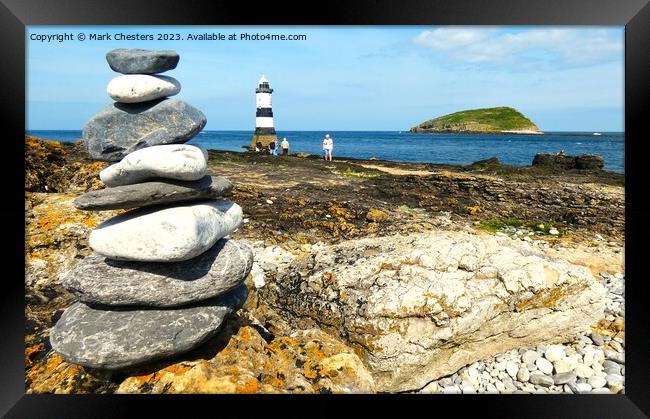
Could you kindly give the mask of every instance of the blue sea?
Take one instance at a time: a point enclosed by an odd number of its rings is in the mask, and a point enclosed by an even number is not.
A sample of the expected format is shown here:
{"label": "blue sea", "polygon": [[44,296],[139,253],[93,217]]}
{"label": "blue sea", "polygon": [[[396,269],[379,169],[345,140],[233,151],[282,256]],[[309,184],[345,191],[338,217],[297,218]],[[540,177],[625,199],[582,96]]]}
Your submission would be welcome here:
{"label": "blue sea", "polygon": [[[598,137],[591,132],[549,132],[542,135],[498,134],[418,134],[394,131],[278,131],[278,139],[286,137],[290,143],[290,153],[299,153],[322,154],[322,138],[327,132],[334,140],[333,158],[346,157],[365,159],[373,157],[377,159],[406,162],[420,162],[465,165],[495,156],[503,163],[521,166],[531,165],[535,153],[556,153],[562,150],[569,155],[593,154],[604,157],[606,171],[624,173],[624,133],[603,132]],[[203,146],[208,149],[244,152],[243,146],[249,146],[253,131],[203,131],[187,143]],[[81,131],[27,131],[27,134],[58,141],[75,141],[82,137]]]}

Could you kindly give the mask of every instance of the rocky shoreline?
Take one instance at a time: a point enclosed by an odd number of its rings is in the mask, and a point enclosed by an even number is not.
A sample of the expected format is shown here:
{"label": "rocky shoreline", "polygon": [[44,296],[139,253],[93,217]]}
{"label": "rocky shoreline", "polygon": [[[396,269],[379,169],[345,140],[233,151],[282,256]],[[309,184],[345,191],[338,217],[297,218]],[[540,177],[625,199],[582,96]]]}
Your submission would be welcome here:
{"label": "rocky shoreline", "polygon": [[[52,143],[29,137],[26,141],[26,191],[26,387],[28,393],[291,392],[368,392],[387,391],[456,393],[467,392],[624,392],[624,175],[540,167],[519,168],[490,164],[463,167],[344,159],[330,162],[307,158],[209,151],[208,175],[227,177],[235,185],[228,197],[243,207],[243,223],[231,238],[251,241],[256,260],[246,281],[250,293],[244,307],[225,321],[221,334],[183,356],[137,368],[111,372],[77,366],[61,359],[49,346],[48,331],[75,298],[62,286],[62,276],[91,252],[86,238],[91,229],[123,210],[79,211],[73,205],[75,194],[102,188],[97,174],[109,164],[93,161],[78,144]],[[314,275],[337,286],[323,286],[315,293],[326,302],[328,289],[338,291],[330,302],[342,308],[341,291],[342,265],[355,267],[360,257],[370,261],[378,255],[356,255],[354,242],[366,240],[374,245],[394,241],[397,251],[407,251],[398,239],[416,235],[431,237],[438,235],[479,243],[493,239],[495,246],[512,248],[523,254],[583,268],[595,278],[593,286],[602,287],[602,315],[560,342],[509,348],[464,364],[413,385],[388,387],[365,351],[351,339],[357,329],[343,328],[344,334],[332,331],[336,323],[305,309],[300,302],[289,303],[285,296],[308,291],[291,288],[314,284]],[[473,272],[472,268],[453,271]],[[334,254],[330,260],[321,255]]]}

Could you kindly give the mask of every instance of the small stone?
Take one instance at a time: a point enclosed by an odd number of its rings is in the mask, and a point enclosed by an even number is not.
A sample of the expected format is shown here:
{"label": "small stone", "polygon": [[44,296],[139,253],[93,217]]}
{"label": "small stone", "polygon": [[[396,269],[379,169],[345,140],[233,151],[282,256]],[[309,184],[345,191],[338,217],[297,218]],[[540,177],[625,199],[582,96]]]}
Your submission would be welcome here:
{"label": "small stone", "polygon": [[506,364],[506,370],[509,375],[514,378],[516,377],[518,372],[519,368],[518,364],[512,361],[508,361]]}
{"label": "small stone", "polygon": [[95,159],[110,161],[118,161],[130,153],[143,148],[156,145],[183,143],[188,141],[201,131],[207,122],[205,115],[197,109],[182,101],[171,99],[164,99],[153,101],[129,104],[115,103],[107,106],[91,118],[83,128],[83,141],[90,155]]}
{"label": "small stone", "polygon": [[275,203],[271,200],[267,199],[266,202],[268,204],[272,204]]}
{"label": "small stone", "polygon": [[599,388],[604,387],[607,383],[606,379],[602,377],[597,376],[593,376],[589,378],[588,382],[591,387],[595,389],[595,388]]}
{"label": "small stone", "polygon": [[624,351],[624,349],[620,343],[615,340],[611,340],[613,341],[608,342],[608,344],[611,348],[620,353]]}
{"label": "small stone", "polygon": [[620,374],[621,370],[621,366],[617,363],[610,360],[604,360],[603,365],[604,371],[608,374]]}
{"label": "small stone", "polygon": [[561,359],[559,360],[558,360],[553,363],[554,369],[556,373],[565,373],[571,371],[573,368],[566,359]]}
{"label": "small stone", "polygon": [[559,231],[557,229],[553,228],[549,229],[549,234],[552,235],[559,235]]}
{"label": "small stone", "polygon": [[136,103],[150,101],[175,95],[179,93],[181,89],[180,83],[174,78],[167,76],[156,76],[141,74],[119,76],[110,81],[107,87],[107,93],[113,100],[123,103]]}
{"label": "small stone", "polygon": [[134,184],[158,178],[188,181],[194,181],[204,177],[207,169],[206,151],[194,146],[181,144],[170,144],[145,148],[132,152],[119,162],[104,169],[100,172],[100,180],[109,187]]}
{"label": "small stone", "polygon": [[[188,202],[208,199],[228,195],[234,186],[229,180],[222,176],[206,176],[199,180],[193,181],[162,180],[114,187],[91,191],[77,197],[74,201],[74,205],[77,209],[94,211],[118,209],[139,208],[148,206],[169,204],[176,202]],[[249,219],[244,219],[245,224]]]}
{"label": "small stone", "polygon": [[574,371],[577,377],[586,378],[588,378],[594,375],[594,371],[592,369],[587,366],[583,364],[579,364],[574,368],[573,372]]}
{"label": "small stone", "polygon": [[604,345],[604,341],[602,336],[600,334],[593,332],[589,335],[589,336],[593,343],[598,346],[602,346]]}
{"label": "small stone", "polygon": [[546,375],[539,373],[534,373],[530,375],[529,382],[533,384],[541,386],[548,387],[554,384],[554,380],[550,377]]}
{"label": "small stone", "polygon": [[553,371],[553,364],[546,359],[544,358],[538,358],[535,362],[539,370],[543,373],[547,375],[550,375]]}
{"label": "small stone", "polygon": [[497,362],[494,367],[495,367],[496,370],[501,371],[505,371],[506,369],[507,362],[505,361],[499,361],[501,362]]}
{"label": "small stone", "polygon": [[443,394],[457,394],[459,393],[458,389],[454,386],[448,386],[443,388]]}
{"label": "small stone", "polygon": [[561,385],[566,384],[570,382],[574,382],[577,378],[575,373],[573,372],[563,372],[565,373],[561,373],[554,375],[553,380],[555,385]]}
{"label": "small stone", "polygon": [[604,352],[605,352],[605,358],[612,361],[616,362],[620,364],[625,364],[625,354],[623,351],[622,353],[611,350],[606,349]]}
{"label": "small stone", "polygon": [[618,374],[608,374],[605,378],[606,381],[608,385],[615,384],[623,384],[624,382],[624,377]]}
{"label": "small stone", "polygon": [[230,234],[241,224],[242,210],[239,205],[225,200],[212,200],[194,204],[186,204],[182,206],[144,208],[135,210],[113,217],[102,223],[92,231],[88,239],[90,246],[95,252],[112,259],[157,262],[176,262],[190,259],[199,255],[209,249],[220,239]]}
{"label": "small stone", "polygon": [[525,366],[520,366],[518,370],[517,376],[517,380],[521,382],[525,382],[529,381],[530,375],[530,374],[528,370]]}
{"label": "small stone", "polygon": [[501,381],[497,380],[496,380],[494,384],[498,392],[503,392],[505,391],[505,387],[504,385]]}
{"label": "small stone", "polygon": [[486,392],[490,394],[497,394],[498,392],[498,391],[495,385],[490,383],[489,382],[486,386]]}
{"label": "small stone", "polygon": [[529,364],[531,364],[535,362],[540,356],[540,354],[535,351],[529,350],[522,355],[522,359],[524,363]]}
{"label": "small stone", "polygon": [[180,57],[175,51],[167,50],[154,51],[141,49],[127,49],[122,48],[109,51],[106,55],[106,59],[111,69],[114,71],[125,74],[152,74],[161,73],[176,68],[179,61]]}
{"label": "small stone", "polygon": [[624,388],[623,384],[615,383],[613,383],[609,385],[608,388],[611,392],[611,393],[616,394],[623,392]]}
{"label": "small stone", "polygon": [[612,392],[610,389],[606,388],[596,388],[598,389],[594,389],[590,392],[593,394],[612,394]]}
{"label": "small stone", "polygon": [[552,362],[557,361],[565,357],[566,355],[563,347],[558,345],[552,345],[548,347],[547,348],[544,355],[546,359]]}

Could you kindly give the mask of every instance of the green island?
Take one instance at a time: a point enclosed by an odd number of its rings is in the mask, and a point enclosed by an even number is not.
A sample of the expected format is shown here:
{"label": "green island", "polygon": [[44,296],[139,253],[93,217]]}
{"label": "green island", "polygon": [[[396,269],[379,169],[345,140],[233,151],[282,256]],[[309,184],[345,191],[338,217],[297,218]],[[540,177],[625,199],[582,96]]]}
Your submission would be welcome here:
{"label": "green island", "polygon": [[532,134],[540,134],[541,132],[534,122],[512,107],[496,107],[492,108],[485,108],[460,111],[442,116],[423,122],[416,126],[410,129],[410,132],[421,133],[452,132],[473,133],[495,133],[510,132]]}

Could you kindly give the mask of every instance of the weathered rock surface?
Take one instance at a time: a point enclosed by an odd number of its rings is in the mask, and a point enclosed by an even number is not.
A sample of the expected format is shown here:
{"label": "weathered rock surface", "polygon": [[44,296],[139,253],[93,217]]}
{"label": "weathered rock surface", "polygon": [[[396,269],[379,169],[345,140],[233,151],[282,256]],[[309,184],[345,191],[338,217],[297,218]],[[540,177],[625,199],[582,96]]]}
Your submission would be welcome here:
{"label": "weathered rock surface", "polygon": [[197,109],[183,101],[170,99],[132,104],[115,103],[107,106],[88,121],[83,130],[83,138],[88,151],[92,157],[99,160],[118,161],[131,152],[148,146],[164,144],[183,143],[189,140],[201,131],[207,122],[205,115]]}
{"label": "weathered rock surface", "polygon": [[211,249],[192,259],[176,263],[163,263],[120,261],[111,260],[95,254],[84,259],[70,270],[63,280],[64,287],[77,296],[82,302],[109,305],[137,305],[163,307],[177,306],[210,298],[223,293],[242,283],[250,271],[253,261],[253,254],[249,244],[226,239],[221,239]]}
{"label": "weathered rock surface", "polygon": [[317,329],[292,332],[290,336],[278,336],[267,342],[252,325],[237,325],[229,320],[215,340],[222,340],[222,335],[229,337],[224,343],[214,343],[226,346],[213,356],[204,356],[155,370],[131,376],[121,383],[115,393],[373,393],[375,389],[373,378],[354,351],[337,340]]}
{"label": "weathered rock surface", "polygon": [[593,155],[586,155],[574,156],[539,153],[535,155],[531,165],[536,166],[549,166],[561,169],[602,170],[604,166],[604,160],[602,157]]}
{"label": "weathered rock surface", "polygon": [[174,202],[186,202],[202,200],[228,195],[233,188],[233,184],[226,178],[222,176],[206,176],[197,181],[183,181],[165,180],[113,187],[89,192],[79,196],[74,200],[74,204],[77,209],[94,211],[103,210],[137,208],[155,205],[168,204]]}
{"label": "weathered rock surface", "polygon": [[179,206],[146,208],[138,209],[114,217],[104,222],[92,231],[89,237],[89,245],[96,252],[111,259],[156,262],[176,262],[190,259],[208,250],[220,239],[233,232],[242,223],[242,210],[240,206],[227,200],[211,200]]}
{"label": "weathered rock surface", "polygon": [[511,245],[494,237],[472,235],[464,232],[434,232],[422,234],[358,240],[318,251],[305,261],[278,275],[257,292],[271,307],[282,312],[298,326],[311,322],[337,333],[364,354],[379,391],[400,391],[420,388],[435,378],[450,374],[471,363],[514,348],[566,341],[585,331],[603,315],[605,289],[586,268],[547,258],[530,247]]}
{"label": "weathered rock surface", "polygon": [[107,87],[107,93],[113,100],[123,103],[136,103],[154,100],[175,95],[179,93],[181,89],[181,85],[175,78],[167,76],[156,76],[141,74],[126,75],[119,76],[111,80]]}
{"label": "weathered rock surface", "polygon": [[82,303],[76,303],[66,310],[51,331],[50,340],[53,349],[69,362],[89,367],[107,369],[117,369],[137,365],[172,356],[188,351],[206,341],[218,331],[226,316],[239,308],[244,303],[248,291],[244,284],[232,291],[200,304],[165,310],[147,309],[125,310],[105,310],[91,307]]}
{"label": "weathered rock surface", "polygon": [[200,179],[206,174],[207,166],[207,151],[198,147],[182,144],[169,144],[146,148],[135,151],[125,157],[119,162],[108,167],[100,172],[100,180],[110,187],[133,184],[157,178],[191,181]]}
{"label": "weathered rock surface", "polygon": [[107,61],[112,70],[125,74],[152,74],[161,73],[176,68],[180,58],[178,54],[174,51],[169,50],[153,51],[141,49],[127,49],[121,48],[109,51],[106,55]]}

